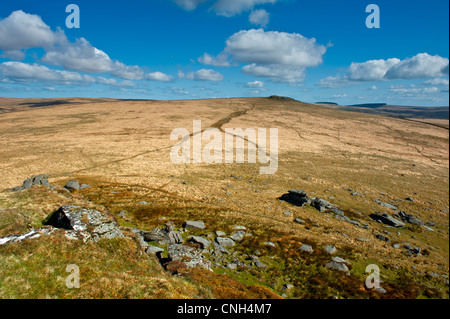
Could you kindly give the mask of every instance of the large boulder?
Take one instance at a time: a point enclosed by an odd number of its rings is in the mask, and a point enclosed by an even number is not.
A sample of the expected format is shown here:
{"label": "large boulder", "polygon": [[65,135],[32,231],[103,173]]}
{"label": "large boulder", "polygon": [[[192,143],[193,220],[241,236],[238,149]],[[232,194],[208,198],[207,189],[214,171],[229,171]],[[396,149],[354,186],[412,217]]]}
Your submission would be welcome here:
{"label": "large boulder", "polygon": [[77,236],[84,241],[97,241],[104,238],[109,239],[119,237],[125,237],[120,230],[118,225],[113,216],[107,213],[103,213],[96,210],[83,208],[78,206],[63,205],[48,217],[44,223],[45,225],[49,225],[58,228],[74,231]]}
{"label": "large boulder", "polygon": [[306,204],[310,204],[312,200],[308,197],[306,192],[302,190],[298,189],[293,189],[288,191],[288,193],[281,196],[280,199],[300,207]]}
{"label": "large boulder", "polygon": [[395,227],[401,227],[405,226],[405,223],[399,220],[398,220],[391,216],[386,213],[378,212],[376,213],[370,214],[370,217],[375,220],[387,225]]}

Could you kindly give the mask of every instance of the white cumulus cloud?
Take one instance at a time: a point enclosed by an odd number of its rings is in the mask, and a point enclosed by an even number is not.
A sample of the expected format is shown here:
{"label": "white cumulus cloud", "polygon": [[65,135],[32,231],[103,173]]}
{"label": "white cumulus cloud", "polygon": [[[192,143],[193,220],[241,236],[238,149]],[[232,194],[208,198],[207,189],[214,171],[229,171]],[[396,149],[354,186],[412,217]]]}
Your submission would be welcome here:
{"label": "white cumulus cloud", "polygon": [[12,12],[7,18],[0,20],[0,50],[7,51],[26,49],[42,47],[46,48],[53,45],[58,40],[60,33],[56,33],[51,30],[49,26],[45,24],[39,16],[28,14],[20,10]]}
{"label": "white cumulus cloud", "polygon": [[113,71],[113,62],[106,53],[92,46],[86,39],[80,38],[75,41],[75,43],[71,43],[66,38],[61,45],[50,50],[46,53],[42,59],[42,62],[53,65],[61,66],[66,69],[89,73],[103,73]]}
{"label": "white cumulus cloud", "polygon": [[247,83],[247,87],[252,88],[260,88],[264,87],[265,83],[261,81],[255,81],[253,82],[249,82]]}
{"label": "white cumulus cloud", "polygon": [[248,63],[241,68],[244,73],[259,77],[267,77],[276,82],[298,82],[304,80],[304,72],[306,68],[315,67],[323,63],[323,56],[326,52],[327,48],[325,46],[318,44],[314,38],[310,39],[296,33],[291,33],[271,31],[265,31],[262,29],[252,29],[239,31],[227,39],[225,49],[216,58],[209,55],[205,55],[199,61],[206,61],[205,56],[211,61],[221,60],[227,62],[229,58],[239,63]]}
{"label": "white cumulus cloud", "polygon": [[195,72],[190,72],[186,74],[185,74],[181,71],[178,72],[178,77],[196,81],[208,81],[217,82],[222,81],[224,80],[224,76],[220,73],[211,69],[202,69]]}
{"label": "white cumulus cloud", "polygon": [[18,82],[29,81],[42,81],[70,83],[75,82],[80,82],[91,83],[96,80],[91,76],[83,75],[77,72],[73,72],[51,69],[45,66],[34,63],[35,64],[29,64],[20,62],[10,61],[8,62],[4,62],[0,64],[0,71],[2,75],[10,80]]}
{"label": "white cumulus cloud", "polygon": [[269,13],[265,10],[264,9],[260,9],[258,10],[253,10],[250,15],[249,18],[250,23],[257,25],[261,25],[263,27],[267,26],[268,22],[269,24],[270,17]]}
{"label": "white cumulus cloud", "polygon": [[23,79],[28,78],[19,71],[27,69],[31,72],[29,79],[40,79],[40,76],[34,71],[41,70],[45,78],[53,78],[58,81],[65,77],[80,75],[76,72],[90,73],[105,73],[128,80],[148,80],[168,82],[172,80],[172,76],[159,72],[148,73],[139,66],[129,66],[116,60],[112,60],[105,52],[95,47],[85,38],[76,39],[74,43],[70,41],[61,30],[53,31],[39,16],[28,14],[20,10],[12,12],[7,18],[0,19],[0,48],[3,52],[1,57],[17,60],[21,60],[25,58],[24,50],[32,48],[42,48],[46,52],[39,62],[60,67],[73,72],[63,73],[57,70],[53,70],[38,64],[11,64],[3,65],[3,70],[10,75],[18,75]]}
{"label": "white cumulus cloud", "polygon": [[218,14],[226,17],[230,17],[243,12],[251,10],[257,5],[264,4],[269,4],[267,3],[273,4],[277,2],[277,0],[218,0],[212,7],[214,11]]}
{"label": "white cumulus cloud", "polygon": [[372,60],[360,63],[352,63],[347,69],[344,75],[330,76],[320,80],[317,84],[322,87],[334,88],[362,82],[369,81],[382,81],[403,79],[437,78],[448,75],[449,59],[435,55],[435,57],[426,53],[420,53],[413,57],[402,60],[395,58],[384,60]]}

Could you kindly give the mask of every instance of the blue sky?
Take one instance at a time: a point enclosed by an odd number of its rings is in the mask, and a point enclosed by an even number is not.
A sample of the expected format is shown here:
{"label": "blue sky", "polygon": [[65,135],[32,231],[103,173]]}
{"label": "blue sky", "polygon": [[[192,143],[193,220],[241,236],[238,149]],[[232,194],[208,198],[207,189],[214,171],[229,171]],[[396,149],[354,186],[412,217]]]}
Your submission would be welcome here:
{"label": "blue sky", "polygon": [[[342,0],[198,0],[58,1],[4,0],[0,5],[0,96],[17,97],[58,97],[73,96],[151,99],[185,99],[285,95],[307,102],[330,101],[345,105],[365,103],[382,103],[427,106],[449,106],[449,32],[448,1],[438,0],[419,1],[415,0]],[[66,24],[66,6],[74,3],[80,8],[80,28],[68,28]],[[366,23],[368,4],[376,4],[380,10],[380,28],[367,28]]]}

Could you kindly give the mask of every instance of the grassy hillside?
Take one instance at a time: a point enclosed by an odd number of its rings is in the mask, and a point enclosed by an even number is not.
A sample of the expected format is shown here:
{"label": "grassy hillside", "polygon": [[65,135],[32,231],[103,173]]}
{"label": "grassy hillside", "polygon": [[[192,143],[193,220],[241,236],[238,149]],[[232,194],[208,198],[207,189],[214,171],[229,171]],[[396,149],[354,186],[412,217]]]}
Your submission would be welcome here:
{"label": "grassy hillside", "polygon": [[[428,124],[381,116],[337,110],[285,99],[245,98],[192,101],[87,101],[30,108],[0,114],[0,140],[2,177],[0,184],[0,237],[24,232],[31,227],[39,227],[47,216],[65,203],[111,211],[123,229],[133,227],[150,231],[171,221],[180,230],[185,220],[202,220],[206,225],[205,230],[190,230],[182,234],[186,238],[192,235],[214,239],[216,230],[231,234],[235,225],[245,226],[248,234],[221,260],[206,254],[213,263],[213,272],[198,270],[175,276],[164,270],[156,258],[142,253],[132,239],[105,240],[95,244],[73,242],[63,236],[42,237],[21,243],[0,245],[0,298],[273,298],[282,296],[291,298],[448,298],[448,244],[449,170],[448,130]],[[171,130],[184,127],[192,133],[193,120],[202,120],[202,128],[279,128],[279,168],[275,175],[259,175],[260,164],[172,164],[169,151],[175,142],[170,140]],[[329,213],[320,213],[311,206],[298,207],[278,199],[290,189],[303,189],[308,195],[325,199],[338,206],[352,221],[369,225],[365,228],[340,219]],[[394,212],[378,202],[389,203],[425,222],[433,222],[432,231],[416,225],[394,228],[375,222],[368,216],[377,211]],[[366,267],[371,264],[379,265],[385,294],[365,289]],[[24,179],[41,173],[50,174],[49,180],[55,189],[38,186],[19,192],[6,190],[20,185]],[[81,272],[81,289],[65,288],[67,264],[79,264]],[[325,266],[335,255],[350,262],[348,275]],[[87,184],[92,188],[70,193],[61,188],[71,178]],[[248,259],[257,254],[265,267],[226,267],[228,263],[250,264]],[[393,247],[398,243],[421,248],[421,255],[407,254],[404,249]],[[335,246],[337,251],[332,257],[323,251],[326,245]],[[298,249],[303,245],[310,245],[314,253],[308,254]],[[390,238],[389,243],[378,239],[380,234]]]}

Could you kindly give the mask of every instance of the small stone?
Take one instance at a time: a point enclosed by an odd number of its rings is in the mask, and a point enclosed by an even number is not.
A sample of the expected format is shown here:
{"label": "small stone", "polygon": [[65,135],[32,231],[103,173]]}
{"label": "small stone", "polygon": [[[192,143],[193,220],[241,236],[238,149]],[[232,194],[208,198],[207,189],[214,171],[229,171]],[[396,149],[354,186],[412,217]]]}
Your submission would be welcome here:
{"label": "small stone", "polygon": [[272,242],[265,242],[264,245],[268,247],[271,247],[276,248],[276,245]]}
{"label": "small stone", "polygon": [[312,246],[308,245],[302,245],[299,249],[304,252],[311,253],[309,254],[313,253],[313,249]]}
{"label": "small stone", "polygon": [[290,284],[284,284],[281,289],[283,291],[288,291],[294,288],[294,285]]}
{"label": "small stone", "polygon": [[329,254],[333,254],[336,253],[336,247],[331,245],[327,245],[324,247],[324,251]]}
{"label": "small stone", "polygon": [[326,264],[326,267],[334,269],[345,272],[348,272],[349,270],[347,266],[343,263],[333,261]]}
{"label": "small stone", "polygon": [[255,264],[258,268],[267,268],[267,265],[258,260],[257,261],[256,259]]}
{"label": "small stone", "polygon": [[380,287],[376,287],[375,290],[376,291],[379,293],[385,294],[387,292],[384,288]]}
{"label": "small stone", "polygon": [[242,240],[243,240],[244,237],[246,233],[244,230],[239,230],[234,233],[234,234],[230,236],[231,239],[238,242]]}
{"label": "small stone", "polygon": [[305,221],[301,219],[297,218],[295,218],[294,222],[300,224],[305,224]]}
{"label": "small stone", "polygon": [[228,263],[226,266],[228,269],[233,270],[237,269],[237,264],[233,263]]}
{"label": "small stone", "polygon": [[149,204],[145,201],[141,201],[137,203],[140,205],[147,205]]}
{"label": "small stone", "polygon": [[217,244],[218,244],[222,247],[231,247],[235,246],[235,242],[232,239],[224,237],[217,237],[216,240]]}
{"label": "small stone", "polygon": [[351,265],[351,263],[340,257],[336,257],[338,256],[332,258],[332,260],[333,262],[342,263],[349,265]]}
{"label": "small stone", "polygon": [[211,244],[211,242],[206,239],[202,237],[196,236],[192,236],[191,239],[192,242],[200,244],[203,249],[207,249]]}
{"label": "small stone", "polygon": [[204,229],[206,227],[204,223],[205,222],[199,221],[186,221],[184,225],[185,228],[202,229]]}
{"label": "small stone", "polygon": [[80,189],[80,185],[78,181],[74,180],[69,180],[64,187],[67,189],[78,190]]}

